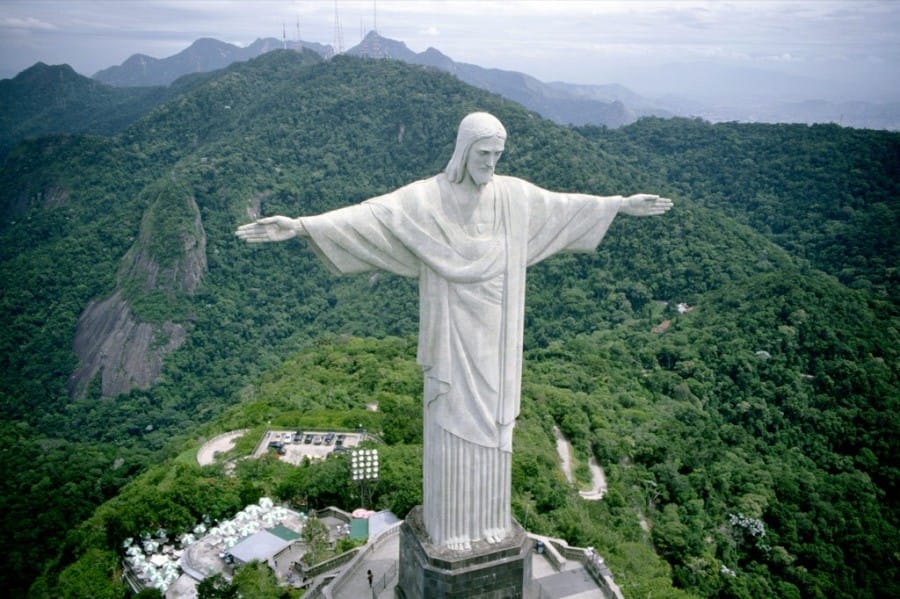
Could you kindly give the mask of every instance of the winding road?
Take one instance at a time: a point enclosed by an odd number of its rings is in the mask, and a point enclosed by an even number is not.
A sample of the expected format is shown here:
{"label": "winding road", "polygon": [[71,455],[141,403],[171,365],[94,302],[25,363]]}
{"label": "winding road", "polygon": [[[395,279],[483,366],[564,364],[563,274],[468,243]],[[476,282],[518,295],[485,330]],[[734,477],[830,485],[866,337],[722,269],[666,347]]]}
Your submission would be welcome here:
{"label": "winding road", "polygon": [[[579,491],[580,496],[586,500],[597,500],[602,499],[607,490],[607,485],[604,472],[592,454],[589,459],[589,468],[591,472],[592,486],[590,490],[583,490]],[[556,441],[557,452],[560,458],[561,466],[568,482],[572,485],[575,481],[572,473],[571,456],[572,449],[570,443],[562,434],[558,426],[554,425],[553,430]]]}

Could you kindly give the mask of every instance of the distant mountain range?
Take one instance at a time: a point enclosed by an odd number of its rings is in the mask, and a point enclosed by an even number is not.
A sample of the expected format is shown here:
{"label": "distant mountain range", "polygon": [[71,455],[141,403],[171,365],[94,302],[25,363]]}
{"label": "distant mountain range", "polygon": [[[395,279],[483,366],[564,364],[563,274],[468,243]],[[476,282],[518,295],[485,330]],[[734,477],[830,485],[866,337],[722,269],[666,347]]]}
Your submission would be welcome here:
{"label": "distant mountain range", "polygon": [[[402,42],[382,37],[373,31],[368,34],[361,43],[348,51],[348,55],[375,58],[387,58],[437,69],[454,74],[462,81],[513,100],[549,119],[561,124],[585,125],[589,124],[617,127],[633,122],[641,116],[675,116],[672,112],[658,106],[620,86],[594,86],[580,90],[582,86],[550,85],[523,73],[485,68],[465,63],[458,63],[434,48],[418,53],[413,52]],[[202,38],[178,54],[159,60],[142,54],[135,54],[120,65],[101,70],[92,78],[116,86],[135,86],[168,85],[180,77],[192,73],[216,70],[235,62],[245,61],[275,49],[285,48],[294,49],[307,48],[327,59],[335,53],[331,46],[305,42],[283,42],[273,38],[259,39],[244,48],[210,38]]]}
{"label": "distant mountain range", "polygon": [[[824,82],[759,71],[724,71],[719,67],[701,64],[670,65],[647,76],[653,83],[654,96],[641,95],[621,85],[580,85],[562,82],[544,82],[521,72],[493,69],[455,61],[433,47],[417,54],[400,41],[382,37],[373,30],[356,46],[347,51],[349,55],[397,60],[451,73],[462,81],[512,100],[559,124],[576,125],[596,125],[614,128],[629,124],[644,116],[701,118],[710,121],[815,123],[830,122],[857,128],[900,130],[900,103],[834,102],[815,98]],[[210,38],[201,38],[178,54],[160,59],[136,53],[120,65],[101,70],[92,78],[116,87],[167,86],[186,74],[218,70],[234,63],[248,60],[275,49],[311,50],[327,60],[335,53],[330,45],[301,41],[281,41],[274,38],[258,39],[245,48]],[[766,96],[753,93],[764,88],[772,91]]]}
{"label": "distant mountain range", "polygon": [[387,58],[434,68],[451,73],[462,81],[512,100],[559,124],[585,125],[590,124],[617,127],[631,123],[641,116],[676,116],[672,112],[645,99],[619,85],[599,86],[557,85],[545,83],[524,73],[494,69],[488,69],[471,64],[456,62],[436,49],[432,47],[421,53],[412,52],[404,43],[383,37],[372,31],[358,45],[350,50],[346,54],[374,58]]}
{"label": "distant mountain range", "polygon": [[228,66],[233,63],[246,61],[273,50],[285,48],[297,50],[304,48],[308,48],[327,58],[333,54],[331,47],[311,42],[282,42],[274,38],[258,39],[245,48],[210,38],[201,38],[184,50],[175,55],[162,59],[158,59],[142,54],[134,54],[120,65],[104,69],[93,75],[94,79],[115,86],[125,87],[140,86],[169,85],[181,76],[193,73],[214,71]]}

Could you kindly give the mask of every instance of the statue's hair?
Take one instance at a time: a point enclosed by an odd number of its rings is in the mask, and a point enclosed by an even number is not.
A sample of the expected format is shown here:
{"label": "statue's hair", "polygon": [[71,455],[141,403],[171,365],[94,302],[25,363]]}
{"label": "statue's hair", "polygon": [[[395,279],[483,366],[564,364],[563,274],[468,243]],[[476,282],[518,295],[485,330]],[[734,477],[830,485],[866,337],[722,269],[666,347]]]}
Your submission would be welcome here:
{"label": "statue's hair", "polygon": [[501,122],[491,114],[484,112],[475,112],[467,115],[460,123],[454,152],[444,171],[449,181],[456,183],[462,182],[466,173],[466,159],[471,146],[477,141],[487,138],[497,137],[507,139],[507,133]]}

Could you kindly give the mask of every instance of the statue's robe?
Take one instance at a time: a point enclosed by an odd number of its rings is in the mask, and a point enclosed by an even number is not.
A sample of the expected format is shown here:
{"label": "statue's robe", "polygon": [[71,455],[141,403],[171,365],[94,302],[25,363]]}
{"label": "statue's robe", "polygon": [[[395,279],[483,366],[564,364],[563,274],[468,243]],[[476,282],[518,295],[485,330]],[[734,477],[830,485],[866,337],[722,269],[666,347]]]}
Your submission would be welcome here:
{"label": "statue's robe", "polygon": [[380,270],[419,279],[420,326],[417,358],[424,370],[424,520],[432,542],[441,545],[464,545],[480,539],[501,537],[511,530],[510,497],[510,464],[513,425],[519,410],[526,268],[559,251],[591,251],[600,243],[623,199],[551,192],[514,177],[494,176],[481,198],[481,223],[465,223],[454,208],[450,184],[443,173],[359,204],[301,220],[319,257],[335,272],[343,274]]}

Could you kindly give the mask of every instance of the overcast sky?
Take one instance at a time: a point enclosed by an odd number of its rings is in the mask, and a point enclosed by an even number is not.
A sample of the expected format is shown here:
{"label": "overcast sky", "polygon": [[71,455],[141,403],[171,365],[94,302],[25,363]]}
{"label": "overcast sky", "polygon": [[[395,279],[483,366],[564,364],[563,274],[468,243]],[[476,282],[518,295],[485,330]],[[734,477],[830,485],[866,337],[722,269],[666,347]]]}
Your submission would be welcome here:
{"label": "overcast sky", "polygon": [[[546,81],[560,80],[575,83],[633,83],[633,74],[672,63],[701,61],[805,75],[832,82],[836,87],[858,89],[861,99],[879,99],[871,95],[900,97],[900,0],[719,0],[616,1],[594,0],[506,1],[476,0],[438,1],[338,0],[337,7],[345,50],[360,42],[362,34],[375,26],[381,35],[402,41],[417,53],[433,46],[457,61],[524,72]],[[160,58],[178,53],[200,37],[211,37],[244,46],[261,37],[282,37],[283,26],[288,39],[297,39],[298,20],[301,40],[335,44],[335,2],[331,0],[0,0],[0,77],[10,77],[38,61],[53,64],[67,63],[84,76],[120,63],[136,52]]]}

